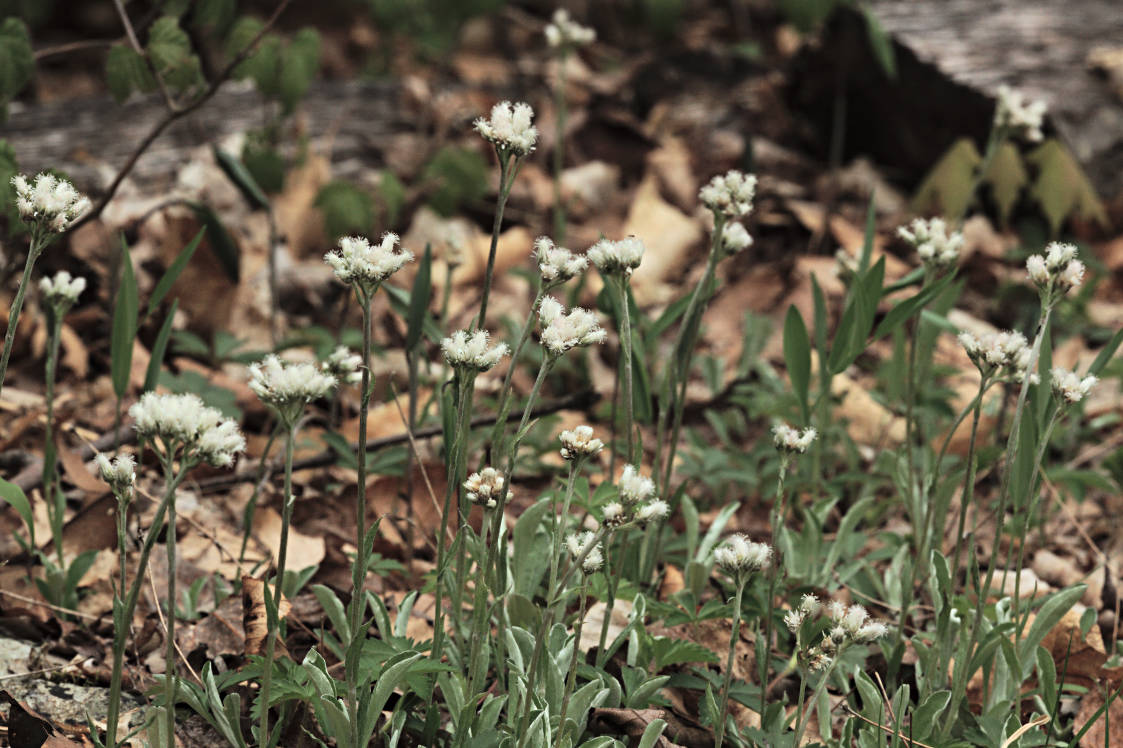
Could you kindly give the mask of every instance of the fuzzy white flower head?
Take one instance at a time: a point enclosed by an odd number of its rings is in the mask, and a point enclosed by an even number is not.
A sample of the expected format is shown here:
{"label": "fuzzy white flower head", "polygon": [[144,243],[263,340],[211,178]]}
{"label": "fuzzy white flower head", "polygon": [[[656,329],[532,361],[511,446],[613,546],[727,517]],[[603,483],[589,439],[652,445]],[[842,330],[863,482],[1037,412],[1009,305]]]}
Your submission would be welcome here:
{"label": "fuzzy white flower head", "polygon": [[621,499],[626,505],[632,506],[651,500],[655,493],[654,481],[649,477],[641,475],[634,465],[625,465],[617,484],[618,491]]}
{"label": "fuzzy white flower head", "polygon": [[498,151],[510,153],[517,157],[525,156],[534,150],[538,134],[537,130],[532,124],[534,113],[530,105],[523,102],[513,104],[507,100],[493,106],[489,118],[478,118],[474,123],[475,130],[486,140],[494,145]]}
{"label": "fuzzy white flower head", "polygon": [[731,222],[723,226],[721,240],[721,249],[727,255],[737,254],[752,245],[753,241],[752,237],[741,223],[737,222]]}
{"label": "fuzzy white flower head", "polygon": [[575,254],[566,248],[556,246],[552,240],[542,235],[534,241],[534,252],[536,257],[541,278],[546,286],[563,283],[579,275],[588,268],[588,258]]}
{"label": "fuzzy white flower head", "polygon": [[120,497],[126,497],[131,496],[132,489],[135,483],[135,460],[130,454],[124,453],[118,454],[112,461],[103,454],[99,453],[95,459],[100,477],[109,484],[114,493]]}
{"label": "fuzzy white flower head", "polygon": [[1085,272],[1085,265],[1076,258],[1078,251],[1076,246],[1068,243],[1052,242],[1047,246],[1045,255],[1031,255],[1026,262],[1027,274],[1031,281],[1039,290],[1045,302],[1049,303],[1082,283]]}
{"label": "fuzzy white flower head", "polygon": [[888,634],[889,629],[887,625],[880,621],[871,621],[861,626],[854,634],[855,640],[862,643],[869,643],[881,638]]}
{"label": "fuzzy white flower head", "polygon": [[794,610],[790,610],[784,614],[784,621],[785,625],[793,634],[797,632],[805,619],[805,617],[800,611]]}
{"label": "fuzzy white flower head", "polygon": [[645,524],[663,521],[670,515],[670,507],[668,503],[660,499],[655,499],[637,508],[635,517],[638,522]]}
{"label": "fuzzy white flower head", "polygon": [[598,454],[604,447],[603,441],[595,437],[593,428],[587,425],[580,425],[573,429],[562,431],[559,437],[562,447],[560,451],[563,458],[570,461]]}
{"label": "fuzzy white flower head", "polygon": [[249,387],[263,403],[277,411],[287,427],[291,428],[299,418],[305,406],[314,401],[328,396],[336,385],[337,379],[313,363],[297,363],[284,361],[274,354],[269,354],[261,362],[250,365],[251,378]]}
{"label": "fuzzy white flower head", "polygon": [[1064,404],[1077,404],[1086,397],[1098,380],[1095,376],[1091,375],[1081,378],[1076,372],[1057,367],[1052,369],[1050,373],[1052,390],[1056,398]]}
{"label": "fuzzy white flower head", "polygon": [[601,569],[604,563],[603,555],[600,542],[594,545],[595,534],[591,531],[585,531],[578,533],[571,533],[566,540],[567,549],[575,562],[585,556],[581,562],[584,574],[592,574]]}
{"label": "fuzzy white flower head", "polygon": [[987,333],[979,337],[967,332],[960,333],[958,338],[968,356],[984,376],[995,375],[1015,381],[1022,381],[1026,374],[1031,353],[1029,345],[1024,335],[1016,331],[1002,331],[994,333]]}
{"label": "fuzzy white flower head", "polygon": [[451,367],[482,372],[491,369],[509,352],[508,345],[501,343],[489,347],[489,335],[487,331],[481,330],[470,331],[460,330],[442,340],[441,347],[443,355]]}
{"label": "fuzzy white flower head", "polygon": [[842,627],[849,635],[853,636],[867,621],[869,617],[867,611],[863,606],[855,604],[848,608],[840,623]]}
{"label": "fuzzy white flower head", "polygon": [[792,454],[797,453],[801,454],[805,452],[817,437],[817,429],[809,427],[801,431],[783,423],[777,423],[772,427],[774,446],[782,452]]}
{"label": "fuzzy white flower head", "polygon": [[768,545],[750,541],[744,534],[735,534],[726,539],[714,552],[714,557],[717,564],[724,572],[732,576],[748,572],[760,570],[768,567],[771,561],[772,549]]}
{"label": "fuzzy white flower head", "polygon": [[807,616],[814,615],[819,612],[821,605],[817,597],[813,594],[804,594],[801,598],[801,600],[799,608],[800,612]]}
{"label": "fuzzy white flower head", "polygon": [[182,447],[181,459],[191,461],[205,461],[216,466],[232,465],[234,455],[244,450],[245,442],[235,422],[223,418],[221,412],[205,405],[198,396],[191,394],[162,394],[148,392],[128,410],[134,421],[134,428],[139,435],[154,442],[160,441],[167,457]]}
{"label": "fuzzy white flower head", "polygon": [[602,511],[603,519],[603,523],[607,526],[613,528],[617,528],[626,523],[629,519],[628,512],[624,506],[618,502],[610,502],[604,506]]}
{"label": "fuzzy white flower head", "polygon": [[922,219],[916,218],[907,226],[898,227],[897,235],[915,248],[923,264],[931,269],[942,269],[956,263],[964,243],[964,238],[961,232],[953,230],[949,232],[947,224],[942,218]]}
{"label": "fuzzy white flower head", "polygon": [[502,499],[504,503],[510,499],[512,494],[509,490],[504,493],[504,486],[505,482],[503,476],[494,467],[485,467],[481,471],[472,473],[463,484],[466,492],[466,496],[471,503],[479,505],[489,509],[497,506],[498,500]]}
{"label": "fuzzy white flower head", "polygon": [[338,346],[321,364],[321,368],[324,373],[335,377],[339,383],[356,384],[361,381],[363,361],[361,355],[355,353],[345,346]]}
{"label": "fuzzy white flower head", "polygon": [[560,302],[548,296],[542,299],[539,311],[539,316],[543,326],[541,342],[550,354],[558,356],[575,347],[604,342],[607,332],[600,326],[597,316],[594,312],[578,307],[566,312]]}
{"label": "fuzzy white flower head", "polygon": [[837,623],[841,622],[847,613],[847,609],[845,605],[837,601],[831,601],[826,607],[826,614],[831,620]]}
{"label": "fuzzy white flower head", "polygon": [[413,259],[413,254],[407,250],[395,251],[400,238],[394,233],[388,232],[383,235],[379,244],[372,245],[365,237],[354,236],[340,238],[337,249],[325,254],[324,259],[333,269],[339,280],[347,284],[354,286],[366,294],[372,294],[380,284]]}
{"label": "fuzzy white flower head", "polygon": [[630,275],[640,264],[645,251],[644,243],[636,236],[630,236],[623,239],[614,241],[606,239],[602,239],[596,242],[587,252],[588,257],[602,274],[620,274],[626,276]]}
{"label": "fuzzy white flower head", "polygon": [[594,29],[583,26],[572,19],[567,10],[560,8],[554,12],[551,22],[545,27],[544,32],[548,45],[552,48],[569,48],[588,45],[595,41],[596,33]]}
{"label": "fuzzy white flower head", "polygon": [[52,278],[45,277],[40,280],[40,289],[46,303],[56,309],[60,308],[64,310],[76,303],[81,293],[85,290],[87,283],[84,277],[73,277],[66,271],[60,271]]}
{"label": "fuzzy white flower head", "polygon": [[12,178],[11,183],[16,192],[16,205],[21,217],[30,227],[55,233],[63,233],[73,221],[90,207],[90,201],[79,193],[69,181],[44,172],[37,175],[31,181],[24,175],[19,175]]}
{"label": "fuzzy white flower head", "polygon": [[751,210],[758,178],[751,174],[747,175],[737,170],[731,170],[723,175],[714,176],[707,185],[701,188],[699,195],[701,202],[716,215],[720,214],[727,219],[734,219],[747,215]]}
{"label": "fuzzy white flower head", "polygon": [[1023,94],[1005,85],[1000,85],[997,92],[998,97],[994,118],[994,127],[1010,130],[1012,134],[1031,142],[1040,142],[1043,138],[1042,127],[1047,106],[1043,101],[1027,101]]}

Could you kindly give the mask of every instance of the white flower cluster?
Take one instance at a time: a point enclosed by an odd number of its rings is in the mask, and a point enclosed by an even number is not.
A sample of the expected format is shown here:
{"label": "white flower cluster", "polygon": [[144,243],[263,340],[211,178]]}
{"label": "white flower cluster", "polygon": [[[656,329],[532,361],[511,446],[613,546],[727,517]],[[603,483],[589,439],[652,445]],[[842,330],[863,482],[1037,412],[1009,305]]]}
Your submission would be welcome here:
{"label": "white flower cluster", "polygon": [[490,509],[496,507],[499,499],[507,502],[513,494],[508,490],[504,492],[504,479],[498,470],[489,466],[468,476],[463,485],[468,499],[471,503]]}
{"label": "white flower cluster", "polygon": [[1076,256],[1078,251],[1076,245],[1052,241],[1047,247],[1045,255],[1033,255],[1028,258],[1026,265],[1028,276],[1040,292],[1047,303],[1052,303],[1058,295],[1063,295],[1082,282],[1086,267]]}
{"label": "white flower cluster", "polygon": [[1076,372],[1057,367],[1052,369],[1050,373],[1052,390],[1056,398],[1063,404],[1077,404],[1086,397],[1099,379],[1091,374],[1082,378]]}
{"label": "white flower cluster", "polygon": [[631,236],[616,241],[602,239],[595,243],[587,252],[588,257],[602,274],[613,274],[618,273],[625,276],[629,275],[640,265],[645,249],[643,242],[636,237]]}
{"label": "white flower cluster", "polygon": [[818,598],[812,594],[806,594],[802,596],[800,604],[798,608],[789,611],[785,614],[784,621],[786,626],[794,635],[798,632],[804,621],[818,613],[821,607]]}
{"label": "white flower cluster", "polygon": [[340,281],[356,287],[366,294],[372,294],[379,285],[413,258],[413,254],[406,250],[395,251],[400,238],[394,233],[388,232],[383,235],[380,244],[373,245],[364,237],[355,236],[340,238],[337,249],[325,254],[324,259],[333,269]]}
{"label": "white flower cluster", "polygon": [[[822,670],[829,666],[832,660],[845,648],[853,643],[870,643],[888,634],[888,627],[883,622],[870,620],[867,610],[861,605],[847,606],[835,600],[826,606],[826,614],[832,624],[824,634],[821,643],[800,653],[801,658],[811,670]],[[798,611],[790,611],[785,617],[785,623],[793,633],[798,631],[804,620],[820,611],[819,601],[812,595],[804,595]]]}
{"label": "white flower cluster", "polygon": [[538,130],[531,124],[534,113],[531,106],[523,102],[513,104],[507,100],[494,105],[488,118],[479,117],[474,123],[475,130],[486,140],[494,145],[498,151],[512,154],[518,158],[525,156],[533,151],[537,142]]}
{"label": "white flower cluster", "polygon": [[766,544],[753,542],[742,534],[734,534],[725,540],[714,552],[715,561],[722,571],[733,576],[760,570],[767,568],[771,564],[772,548]]}
{"label": "white flower cluster", "polygon": [[721,238],[721,246],[722,252],[727,255],[737,254],[752,245],[753,241],[752,237],[741,223],[737,222],[730,222],[723,227]]}
{"label": "white flower cluster", "polygon": [[481,372],[491,369],[509,352],[508,345],[501,343],[489,347],[489,335],[487,331],[481,330],[470,331],[460,330],[442,340],[441,349],[448,364],[457,369],[464,369]]}
{"label": "white flower cluster", "polygon": [[99,453],[95,459],[100,476],[109,485],[116,496],[127,499],[131,496],[132,490],[135,483],[135,459],[128,453],[119,453],[112,461],[103,454]]}
{"label": "white flower cluster", "polygon": [[264,404],[276,410],[287,427],[291,428],[299,418],[305,406],[314,401],[328,396],[336,385],[336,378],[312,363],[297,363],[285,361],[271,353],[261,361],[250,366],[251,377],[249,387]]}
{"label": "white flower cluster", "polygon": [[574,562],[580,561],[582,569],[585,574],[591,574],[600,570],[604,564],[604,559],[600,542],[594,545],[595,535],[592,531],[585,531],[578,533],[571,533],[566,540],[566,546]]}
{"label": "white flower cluster", "polygon": [[734,219],[745,216],[751,211],[758,178],[751,174],[745,174],[737,170],[731,170],[723,175],[714,176],[709,183],[701,188],[699,195],[701,202],[716,215],[721,215],[726,219]]}
{"label": "white flower cluster", "polygon": [[355,353],[345,346],[338,346],[333,351],[321,364],[321,369],[324,373],[334,377],[338,382],[348,384],[356,384],[361,382],[363,362],[361,355]]}
{"label": "white flower cluster", "polygon": [[548,45],[553,48],[569,48],[591,44],[596,38],[596,33],[594,29],[583,26],[572,19],[567,10],[560,8],[554,12],[551,22],[545,27],[544,32]]}
{"label": "white flower cluster", "polygon": [[556,246],[552,240],[542,235],[534,241],[534,251],[538,264],[540,274],[545,286],[551,286],[563,283],[575,277],[585,271],[588,266],[588,260],[583,256],[575,254],[566,248]]}
{"label": "white flower cluster", "polygon": [[638,508],[635,513],[635,518],[637,522],[644,525],[651,523],[662,521],[668,517],[670,513],[670,508],[669,504],[661,499],[654,499]]}
{"label": "white flower cluster", "polygon": [[143,438],[162,441],[166,456],[170,458],[182,447],[181,460],[192,462],[202,461],[217,467],[227,467],[233,464],[234,456],[245,449],[245,441],[234,421],[223,418],[221,412],[205,405],[199,397],[193,394],[160,394],[148,392],[128,410],[134,421],[134,429]]}
{"label": "white flower cluster", "polygon": [[543,328],[541,339],[543,345],[551,355],[558,356],[575,347],[604,342],[607,332],[600,326],[596,313],[577,306],[566,313],[562,304],[552,297],[543,297],[540,307],[539,315]]}
{"label": "white flower cluster", "polygon": [[782,452],[793,454],[798,453],[803,455],[817,437],[818,433],[812,426],[801,431],[783,423],[776,423],[772,429],[774,446]]}
{"label": "white flower cluster", "polygon": [[[989,333],[979,337],[967,332],[960,333],[958,339],[968,356],[985,378],[994,375],[1016,382],[1022,382],[1026,376],[1031,356],[1031,349],[1024,335],[1016,331],[1002,331],[994,333]],[[1032,375],[1031,382],[1036,381],[1036,375]]]}
{"label": "white flower cluster", "polygon": [[565,460],[572,461],[582,458],[594,456],[604,449],[604,442],[600,439],[595,437],[593,428],[587,425],[580,425],[573,429],[562,431],[559,437],[562,447],[560,451],[561,455]]}
{"label": "white flower cluster", "polygon": [[602,523],[611,528],[618,528],[629,522],[629,514],[624,505],[619,502],[610,502],[602,508]]}
{"label": "white flower cluster", "polygon": [[52,278],[45,277],[40,280],[40,290],[46,303],[50,306],[64,311],[77,302],[80,295],[88,285],[84,277],[73,277],[66,271],[60,271]]}
{"label": "white flower cluster", "polygon": [[1042,101],[1028,101],[1023,94],[1005,85],[1000,85],[997,92],[998,97],[994,118],[994,127],[1007,130],[1016,136],[1019,136],[1030,142],[1040,142],[1043,138],[1042,127],[1047,105]]}
{"label": "white flower cluster", "polygon": [[947,223],[941,218],[922,219],[916,218],[907,226],[898,227],[897,233],[899,237],[914,247],[923,264],[932,269],[942,269],[955,264],[964,245],[964,238],[961,232],[953,230],[949,232]]}
{"label": "white flower cluster", "polygon": [[30,182],[25,175],[12,176],[11,183],[16,192],[16,205],[22,219],[31,226],[45,229],[54,233],[63,233],[73,221],[90,207],[90,201],[79,193],[69,181],[44,172],[37,175]]}
{"label": "white flower cluster", "polygon": [[624,467],[616,485],[621,499],[627,506],[633,506],[650,500],[655,495],[655,485],[653,480],[649,477],[641,475],[635,466],[629,464]]}

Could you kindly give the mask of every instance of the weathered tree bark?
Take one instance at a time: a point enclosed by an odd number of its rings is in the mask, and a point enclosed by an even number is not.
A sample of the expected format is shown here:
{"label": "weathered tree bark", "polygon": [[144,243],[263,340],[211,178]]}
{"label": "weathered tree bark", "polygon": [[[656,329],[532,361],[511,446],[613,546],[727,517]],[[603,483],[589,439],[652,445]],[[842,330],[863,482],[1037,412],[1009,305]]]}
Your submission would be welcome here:
{"label": "weathered tree bark", "polygon": [[993,114],[993,97],[1000,84],[1007,84],[1049,104],[1048,126],[1067,143],[1102,196],[1110,199],[1123,192],[1123,104],[1110,80],[1090,68],[1087,57],[1098,48],[1123,48],[1123,5],[1111,0],[869,0],[869,8],[893,39],[900,71],[895,81],[884,76],[870,52],[864,20],[855,13],[840,14],[825,32],[821,47],[800,61],[792,99],[827,128],[832,123],[836,90],[845,91],[845,154],[866,153],[900,170],[900,180],[915,183],[957,136],[972,135],[982,144]]}

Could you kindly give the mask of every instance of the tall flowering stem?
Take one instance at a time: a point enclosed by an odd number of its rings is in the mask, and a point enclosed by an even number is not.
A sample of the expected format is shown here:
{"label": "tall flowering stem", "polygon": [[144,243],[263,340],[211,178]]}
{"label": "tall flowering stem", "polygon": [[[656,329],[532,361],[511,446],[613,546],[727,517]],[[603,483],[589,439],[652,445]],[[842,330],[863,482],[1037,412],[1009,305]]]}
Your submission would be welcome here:
{"label": "tall flowering stem", "polygon": [[269,746],[269,709],[276,641],[279,635],[280,612],[283,595],[290,527],[294,500],[292,489],[292,467],[296,432],[305,407],[312,401],[327,397],[336,385],[335,375],[309,363],[287,364],[274,355],[268,355],[261,363],[251,366],[251,380],[250,387],[262,402],[275,412],[285,433],[284,480],[281,533],[274,590],[271,598],[266,584],[265,597],[267,616],[267,628],[259,718],[260,726],[259,737],[262,745]]}
{"label": "tall flowering stem", "polygon": [[405,250],[397,251],[399,240],[397,234],[385,233],[378,244],[372,244],[364,237],[347,237],[340,239],[338,248],[326,254],[324,258],[339,280],[352,288],[362,310],[363,344],[361,353],[360,404],[357,467],[356,520],[356,556],[352,571],[352,598],[347,612],[352,639],[347,649],[345,675],[347,683],[349,720],[353,745],[360,743],[359,699],[358,690],[361,647],[367,633],[363,624],[365,608],[365,578],[369,567],[372,532],[367,526],[366,478],[367,459],[368,411],[372,392],[370,355],[372,346],[371,331],[371,306],[375,295],[381,284],[413,258],[413,254]]}
{"label": "tall flowering stem", "polygon": [[718,719],[715,729],[715,748],[722,748],[728,709],[736,647],[740,635],[741,611],[744,590],[753,573],[769,567],[771,563],[772,548],[764,544],[751,542],[743,535],[738,534],[730,537],[714,551],[714,558],[719,568],[733,580],[735,589],[732,614],[732,627],[721,694],[719,702]]}
{"label": "tall flowering stem", "polygon": [[533,110],[528,104],[503,101],[493,107],[489,118],[478,118],[474,124],[475,131],[495,147],[500,170],[499,189],[479,313],[474,328],[481,328],[485,325],[487,307],[493,279],[498,240],[505,206],[522,160],[533,151],[537,140],[537,130],[532,126]]}
{"label": "tall flowering stem", "polygon": [[[120,701],[123,670],[124,652],[130,628],[132,612],[126,610],[127,564],[127,510],[134,496],[135,472],[135,462],[130,455],[120,455],[111,461],[104,455],[99,454],[97,460],[100,476],[110,485],[117,502],[116,523],[119,559],[118,580],[114,587],[113,608],[114,630],[110,696],[108,706],[106,746],[115,748],[117,744],[117,726],[119,722]],[[153,544],[157,533],[152,531]],[[142,552],[142,560],[147,557]]]}
{"label": "tall flowering stem", "polygon": [[55,237],[68,229],[77,217],[89,208],[90,202],[76,190],[70,182],[45,172],[30,180],[24,174],[13,177],[11,182],[16,194],[16,207],[21,219],[30,232],[31,239],[23,273],[8,315],[3,351],[0,355],[0,393],[2,393],[6,371],[9,362],[20,315],[35,263],[44,249]]}

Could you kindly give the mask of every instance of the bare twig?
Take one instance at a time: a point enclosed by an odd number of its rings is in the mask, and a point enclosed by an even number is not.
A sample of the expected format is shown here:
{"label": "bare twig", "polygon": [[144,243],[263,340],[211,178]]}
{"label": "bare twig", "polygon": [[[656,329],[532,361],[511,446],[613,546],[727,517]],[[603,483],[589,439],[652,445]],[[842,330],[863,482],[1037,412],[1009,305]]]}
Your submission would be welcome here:
{"label": "bare twig", "polygon": [[152,144],[172,123],[198,109],[212,97],[240,64],[253,53],[260,41],[276,22],[279,17],[291,2],[291,0],[281,0],[277,7],[248,45],[217,75],[204,92],[191,102],[168,112],[139,143],[126,162],[117,173],[107,189],[89,212],[71,224],[68,233],[73,231],[101,214],[112,199],[124,180],[134,167],[141,156]]}
{"label": "bare twig", "polygon": [[178,107],[159,72],[148,53],[140,43],[123,3],[123,0],[114,0],[114,4],[123,26],[130,44],[136,53],[143,58],[153,76],[162,95],[169,111],[173,113],[177,111]]}
{"label": "bare twig", "polygon": [[[441,507],[436,497],[423,462],[419,453],[416,442],[408,425],[409,421],[401,406],[396,389],[391,380],[390,385],[395,405],[403,422],[407,425],[405,434],[409,442],[412,452],[421,472],[429,496],[438,515],[441,513]],[[454,540],[454,535],[446,525],[445,532],[450,542]]]}
{"label": "bare twig", "polygon": [[61,44],[42,48],[34,52],[34,60],[39,60],[68,53],[108,47],[121,42],[123,38],[116,38],[113,39],[84,40]]}
{"label": "bare twig", "polygon": [[[168,628],[166,619],[160,604],[160,597],[156,587],[151,566],[147,568],[147,576],[153,597],[154,607],[157,613],[160,624],[166,638],[168,635]],[[198,674],[190,664],[177,642],[173,642],[174,647],[176,652],[196,682],[201,684],[201,680]],[[165,673],[165,677],[174,677],[174,673]],[[168,532],[174,532],[174,528],[168,528]],[[175,601],[169,601],[174,607]],[[174,614],[174,610],[169,612]]]}
{"label": "bare twig", "polygon": [[0,589],[0,595],[18,600],[24,603],[44,608],[56,612],[75,616],[89,620],[98,620],[102,617],[58,606],[42,601],[5,590]]}
{"label": "bare twig", "polygon": [[904,734],[895,731],[884,725],[869,719],[854,710],[847,704],[843,701],[842,706],[850,715],[859,719],[875,727],[890,735],[894,736],[910,744],[919,748],[933,748],[935,747],[914,739]]}

